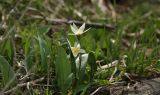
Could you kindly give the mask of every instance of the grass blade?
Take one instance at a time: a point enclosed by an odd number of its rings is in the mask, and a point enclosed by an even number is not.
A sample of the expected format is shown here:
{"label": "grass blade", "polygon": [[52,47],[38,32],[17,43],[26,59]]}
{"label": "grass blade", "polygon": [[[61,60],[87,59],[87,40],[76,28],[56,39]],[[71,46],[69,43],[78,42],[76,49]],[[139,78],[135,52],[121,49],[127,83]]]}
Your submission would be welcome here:
{"label": "grass blade", "polygon": [[[3,83],[5,86],[8,82],[9,84],[12,80],[12,82],[10,85],[10,86],[15,84],[17,82],[15,82],[15,74],[12,68],[6,59],[2,56],[0,56],[0,70],[2,73]],[[12,79],[13,80],[14,80],[13,82]]]}

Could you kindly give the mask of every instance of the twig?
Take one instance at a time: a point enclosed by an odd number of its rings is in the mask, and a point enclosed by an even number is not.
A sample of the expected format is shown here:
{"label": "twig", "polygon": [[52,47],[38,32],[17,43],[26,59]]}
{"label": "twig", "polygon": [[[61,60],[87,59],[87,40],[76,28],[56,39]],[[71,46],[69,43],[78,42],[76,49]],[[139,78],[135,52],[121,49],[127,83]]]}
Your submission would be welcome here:
{"label": "twig", "polygon": [[[36,9],[30,8],[30,10],[35,11],[41,14],[39,15],[30,15],[31,17],[36,19],[47,20],[45,21],[54,25],[61,24],[69,24],[69,25],[74,23],[75,24],[78,26],[80,26],[85,22],[83,21],[72,20],[62,19],[53,19],[46,17],[43,13]],[[86,23],[86,27],[89,28],[91,27],[96,28],[101,28],[109,30],[113,30],[111,31],[115,30],[116,26],[109,25],[109,24],[95,23],[91,22],[93,23]]]}
{"label": "twig", "polygon": [[98,87],[95,91],[90,94],[91,95],[93,95],[97,93],[102,87]]}
{"label": "twig", "polygon": [[56,87],[54,85],[42,84],[34,84],[34,86],[38,86],[45,87]]}
{"label": "twig", "polygon": [[117,67],[116,66],[109,80],[109,82],[112,82],[113,80],[113,78],[117,71]]}
{"label": "twig", "polygon": [[[43,15],[44,14],[40,12],[41,16],[39,15],[31,15],[31,17],[37,19],[46,20],[46,22],[53,24],[51,25],[64,24],[69,24],[69,25],[74,23],[75,24],[78,26],[80,26],[85,22],[83,21],[72,20],[62,19],[53,19],[47,18],[47,17]],[[93,28],[98,28],[96,29],[101,28],[113,31],[114,29],[115,31],[116,26],[109,25],[109,24],[95,23],[91,22],[93,23],[86,23],[86,27],[88,28],[92,27]]]}
{"label": "twig", "polygon": [[139,37],[143,35],[144,31],[144,29],[140,29],[140,31],[135,33],[126,33],[126,35],[125,36],[130,38],[133,37],[139,38]]}
{"label": "twig", "polygon": [[122,39],[122,42],[125,47],[130,48],[131,44],[127,39]]}
{"label": "twig", "polygon": [[98,70],[102,70],[114,67],[118,64],[118,62],[120,61],[116,60],[111,63],[104,65],[97,69]]}
{"label": "twig", "polygon": [[27,71],[27,74],[23,76],[23,77],[19,79],[20,81],[25,80],[31,75],[33,75],[33,73],[28,73]]}
{"label": "twig", "polygon": [[[67,24],[73,24],[73,23],[77,25],[77,26],[81,26],[84,22],[83,21],[71,20],[57,19],[48,19],[47,17],[46,21],[49,22],[54,25],[55,24],[64,24],[62,23]],[[107,25],[108,24],[94,23],[86,23],[86,27],[100,28],[102,28],[110,30],[114,30],[115,28],[115,26]]]}
{"label": "twig", "polygon": [[[40,82],[45,79],[44,78],[43,76],[42,78],[30,81],[30,82],[19,84],[15,87],[13,87],[13,88],[9,90],[4,92],[4,94],[8,94],[18,89],[19,88],[26,86],[29,84],[33,84],[33,85],[38,82]],[[2,93],[3,95],[3,92]],[[1,94],[1,93],[0,92],[0,94]]]}

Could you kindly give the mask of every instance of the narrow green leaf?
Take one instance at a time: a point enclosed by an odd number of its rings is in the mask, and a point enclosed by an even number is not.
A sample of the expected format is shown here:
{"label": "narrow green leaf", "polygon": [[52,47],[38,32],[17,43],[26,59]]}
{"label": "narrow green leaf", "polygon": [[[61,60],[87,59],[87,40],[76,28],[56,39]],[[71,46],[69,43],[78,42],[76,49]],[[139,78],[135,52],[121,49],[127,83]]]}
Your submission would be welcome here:
{"label": "narrow green leaf", "polygon": [[59,88],[60,88],[63,93],[66,93],[68,86],[65,86],[66,80],[69,76],[71,73],[71,65],[68,61],[66,52],[65,51],[62,47],[59,47],[58,49],[58,53],[56,58],[56,62],[55,67],[56,65],[56,75],[58,83]]}
{"label": "narrow green leaf", "polygon": [[71,73],[66,79],[65,83],[65,87],[68,88],[71,86],[73,78],[73,73]]}
{"label": "narrow green leaf", "polygon": [[94,54],[95,53],[91,52],[89,54],[88,62],[90,66],[91,69],[90,74],[90,81],[92,81],[94,77],[94,75],[97,69],[96,59]]}
{"label": "narrow green leaf", "polygon": [[37,29],[38,27],[37,31],[38,29],[38,34],[41,35],[42,35],[48,32],[50,28],[50,27],[46,25],[47,26],[38,26]]}
{"label": "narrow green leaf", "polygon": [[15,80],[15,74],[12,68],[8,62],[4,57],[0,55],[0,71],[2,72],[3,84],[6,85],[8,83],[10,83],[10,86],[15,84],[16,83]]}
{"label": "narrow green leaf", "polygon": [[38,35],[38,40],[40,49],[41,61],[42,65],[46,70],[47,68],[47,63],[48,49],[47,44],[45,40],[44,40],[39,36]]}
{"label": "narrow green leaf", "polygon": [[30,38],[30,40],[26,40],[24,48],[25,48],[25,61],[26,69],[29,70],[33,67],[34,63],[33,65],[34,62],[33,62],[35,51],[34,47],[33,49],[33,44],[32,40],[34,39]]}

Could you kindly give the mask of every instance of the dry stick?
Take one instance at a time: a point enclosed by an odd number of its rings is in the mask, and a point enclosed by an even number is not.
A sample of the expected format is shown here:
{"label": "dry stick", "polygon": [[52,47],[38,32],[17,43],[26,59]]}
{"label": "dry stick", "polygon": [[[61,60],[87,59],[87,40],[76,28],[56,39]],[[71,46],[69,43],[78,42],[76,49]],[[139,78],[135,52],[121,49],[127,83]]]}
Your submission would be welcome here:
{"label": "dry stick", "polygon": [[[40,13],[40,15],[31,15],[31,17],[36,19],[47,20],[45,21],[54,25],[61,24],[69,24],[69,25],[74,23],[75,24],[78,26],[80,26],[85,22],[83,21],[72,20],[62,19],[53,19],[46,17],[43,13],[36,9],[30,8],[30,10],[35,11]],[[101,28],[109,30],[113,30],[111,31],[115,30],[116,26],[110,25],[109,24],[95,23],[91,22],[93,23],[89,22],[91,23],[86,23],[86,27]]]}
{"label": "dry stick", "polygon": [[[33,85],[38,82],[40,82],[44,80],[44,77],[34,80],[32,80],[32,81],[20,84],[19,84],[15,87],[13,87],[13,88],[9,90],[4,92],[4,94],[8,94],[12,92],[17,90],[17,89],[28,85],[29,84],[33,84]],[[0,92],[0,94],[1,94],[1,93]]]}
{"label": "dry stick", "polygon": [[118,62],[120,61],[116,60],[111,63],[104,65],[99,68],[96,69],[98,70],[102,70],[114,67],[118,64]]}
{"label": "dry stick", "polygon": [[[81,26],[84,22],[83,21],[71,20],[57,19],[50,19],[46,18],[46,21],[54,25],[59,24],[69,24],[69,25],[74,23],[75,24],[78,26]],[[109,30],[114,30],[115,28],[115,26],[107,25],[108,24],[94,23],[86,23],[86,27],[100,28],[103,28]]]}
{"label": "dry stick", "polygon": [[90,95],[94,95],[103,87],[98,87],[95,91],[90,94]]}
{"label": "dry stick", "polygon": [[115,65],[115,68],[109,80],[111,83],[113,79],[113,78],[117,71],[117,67]]}
{"label": "dry stick", "polygon": [[45,87],[55,87],[55,85],[42,84],[36,84],[35,82],[34,86],[38,86]]}

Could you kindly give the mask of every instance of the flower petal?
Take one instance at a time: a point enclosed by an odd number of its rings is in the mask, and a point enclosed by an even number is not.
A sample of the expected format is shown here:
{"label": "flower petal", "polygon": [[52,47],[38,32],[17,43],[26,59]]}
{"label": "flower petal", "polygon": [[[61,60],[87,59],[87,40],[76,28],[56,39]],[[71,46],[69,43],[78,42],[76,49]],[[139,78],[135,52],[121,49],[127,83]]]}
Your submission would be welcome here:
{"label": "flower petal", "polygon": [[70,25],[72,32],[75,33],[77,32],[77,28],[76,30],[72,25]]}
{"label": "flower petal", "polygon": [[77,26],[73,23],[73,25],[74,29],[78,30]]}
{"label": "flower petal", "polygon": [[[75,47],[71,47],[71,50],[74,57],[75,57],[79,54],[79,50]],[[77,50],[76,51],[76,49],[77,49]]]}
{"label": "flower petal", "polygon": [[76,34],[70,33],[67,34],[70,35],[74,35]]}
{"label": "flower petal", "polygon": [[89,28],[82,33],[84,33],[91,29],[92,28]]}
{"label": "flower petal", "polygon": [[83,23],[83,24],[79,29],[79,31],[84,31],[85,27],[85,23]]}
{"label": "flower petal", "polygon": [[79,53],[80,52],[81,53],[85,53],[85,50],[84,49],[80,49]]}
{"label": "flower petal", "polygon": [[84,54],[82,55],[81,56],[81,65],[80,62],[80,57],[77,58],[75,62],[76,62],[76,66],[78,69],[80,65],[81,67],[80,66],[81,69],[85,68],[88,58],[88,54]]}
{"label": "flower petal", "polygon": [[80,48],[80,43],[76,41],[74,44],[74,47]]}
{"label": "flower petal", "polygon": [[78,42],[76,46],[78,48],[80,48],[80,44]]}

